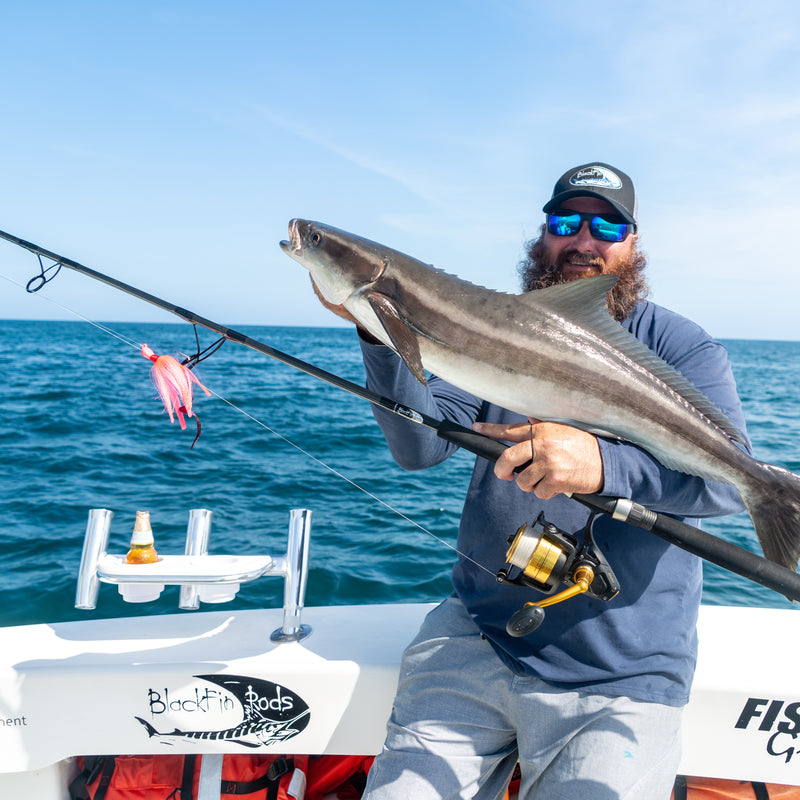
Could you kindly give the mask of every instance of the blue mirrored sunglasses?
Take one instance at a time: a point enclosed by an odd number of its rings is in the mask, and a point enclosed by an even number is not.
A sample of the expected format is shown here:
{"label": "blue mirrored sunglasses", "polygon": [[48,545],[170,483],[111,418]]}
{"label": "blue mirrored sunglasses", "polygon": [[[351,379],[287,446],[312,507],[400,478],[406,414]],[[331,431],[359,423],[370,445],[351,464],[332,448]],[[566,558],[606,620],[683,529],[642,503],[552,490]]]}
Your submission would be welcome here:
{"label": "blue mirrored sunglasses", "polygon": [[550,233],[557,236],[573,236],[579,232],[583,220],[588,221],[591,235],[596,239],[607,242],[618,242],[623,241],[634,226],[628,223],[611,221],[599,215],[571,211],[567,212],[552,213],[547,215],[547,228]]}

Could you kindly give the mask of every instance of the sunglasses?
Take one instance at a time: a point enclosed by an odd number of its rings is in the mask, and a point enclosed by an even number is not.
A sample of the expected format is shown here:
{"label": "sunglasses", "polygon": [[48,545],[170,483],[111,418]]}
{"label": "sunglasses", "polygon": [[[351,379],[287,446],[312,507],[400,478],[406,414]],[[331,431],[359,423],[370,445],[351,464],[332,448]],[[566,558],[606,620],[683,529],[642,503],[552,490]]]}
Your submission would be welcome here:
{"label": "sunglasses", "polygon": [[596,239],[607,242],[621,242],[626,238],[631,228],[636,227],[628,223],[609,220],[599,215],[574,211],[565,211],[556,213],[547,214],[547,230],[552,234],[558,236],[572,236],[578,233],[583,221],[588,221],[591,235]]}

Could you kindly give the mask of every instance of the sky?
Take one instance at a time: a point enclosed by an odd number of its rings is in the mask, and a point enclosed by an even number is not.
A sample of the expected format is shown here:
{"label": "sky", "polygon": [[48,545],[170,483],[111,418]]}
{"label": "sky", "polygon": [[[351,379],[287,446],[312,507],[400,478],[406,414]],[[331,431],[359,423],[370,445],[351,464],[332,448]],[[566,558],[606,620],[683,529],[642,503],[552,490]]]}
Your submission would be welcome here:
{"label": "sky", "polygon": [[[648,256],[651,300],[696,320],[715,337],[800,340],[800,266],[789,247],[800,224],[800,5],[792,0],[550,2],[526,0],[282,1],[48,2],[3,0],[0,58],[3,92],[0,131],[0,229],[226,325],[339,325],[314,299],[307,273],[278,248],[292,217],[317,220],[375,240],[494,290],[519,291],[517,269],[525,241],[537,235],[554,182],[568,168],[597,159],[618,167],[632,176],[639,194],[640,243]],[[173,321],[167,313],[67,269],[35,296],[22,288],[39,270],[34,255],[0,241],[0,318]]]}

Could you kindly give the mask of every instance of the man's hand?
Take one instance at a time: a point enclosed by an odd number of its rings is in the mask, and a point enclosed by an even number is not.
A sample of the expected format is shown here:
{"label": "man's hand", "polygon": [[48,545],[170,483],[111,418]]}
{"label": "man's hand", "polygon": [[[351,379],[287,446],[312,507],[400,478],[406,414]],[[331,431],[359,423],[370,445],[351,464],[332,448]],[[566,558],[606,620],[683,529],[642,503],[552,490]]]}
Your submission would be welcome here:
{"label": "man's hand", "polygon": [[[604,484],[602,459],[596,437],[579,429],[563,424],[530,420],[530,422],[510,425],[485,423],[474,423],[473,430],[502,441],[515,442],[497,460],[494,470],[496,477],[505,480],[515,480],[521,490],[533,493],[541,499],[549,499],[560,493],[572,493],[587,494],[599,492]],[[514,473],[514,469],[530,461],[529,465],[519,473]]]}

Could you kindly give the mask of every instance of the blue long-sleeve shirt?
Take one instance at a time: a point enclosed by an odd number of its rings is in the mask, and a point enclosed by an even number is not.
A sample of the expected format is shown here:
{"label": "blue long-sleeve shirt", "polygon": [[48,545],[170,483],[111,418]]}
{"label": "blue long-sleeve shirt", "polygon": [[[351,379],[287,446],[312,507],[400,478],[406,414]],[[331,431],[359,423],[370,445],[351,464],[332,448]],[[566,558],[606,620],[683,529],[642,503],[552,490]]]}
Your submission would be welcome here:
{"label": "blue long-sleeve shirt", "polygon": [[[546,520],[581,539],[590,511],[562,495],[545,502],[494,476],[492,463],[477,457],[463,509],[457,543],[460,556],[453,570],[453,589],[508,667],[521,674],[532,674],[555,686],[676,705],[687,703],[697,654],[696,622],[701,592],[701,560],[645,531],[604,516],[598,517],[592,533],[622,586],[619,595],[608,603],[581,595],[548,608],[543,625],[524,638],[513,638],[504,630],[509,617],[526,603],[544,597],[531,588],[497,584],[494,574],[505,562],[508,539],[523,523],[532,523],[543,510]],[[603,495],[631,498],[652,509],[699,525],[698,518],[738,512],[744,508],[734,488],[667,469],[637,446],[623,441],[599,438],[604,475]],[[696,324],[655,304],[641,301],[623,325],[711,399],[743,433],[746,427],[726,351]],[[369,389],[437,418],[446,418],[465,426],[477,421],[508,424],[525,418],[473,396],[433,376],[426,386],[420,385],[391,348],[361,342]],[[405,469],[425,469],[441,462],[457,449],[431,431],[378,408],[374,412],[396,462]]]}

